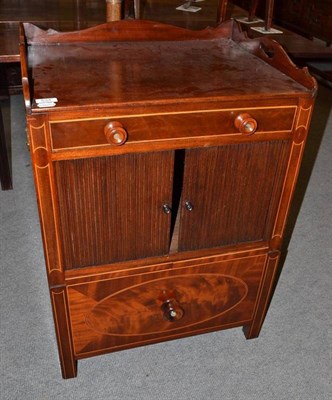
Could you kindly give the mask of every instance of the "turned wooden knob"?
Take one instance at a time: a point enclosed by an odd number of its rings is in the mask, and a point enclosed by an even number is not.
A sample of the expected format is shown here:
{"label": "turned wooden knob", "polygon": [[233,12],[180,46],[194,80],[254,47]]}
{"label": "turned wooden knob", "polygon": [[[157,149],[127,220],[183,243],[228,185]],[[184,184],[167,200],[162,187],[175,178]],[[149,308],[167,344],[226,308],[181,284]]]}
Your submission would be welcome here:
{"label": "turned wooden knob", "polygon": [[235,127],[239,130],[239,132],[245,135],[250,135],[256,132],[257,128],[257,122],[251,115],[247,113],[242,113],[244,114],[240,114],[235,118],[234,123]]}
{"label": "turned wooden knob", "polygon": [[116,121],[110,121],[104,128],[104,132],[108,143],[115,145],[121,145],[125,143],[128,137],[127,131],[125,129],[121,123]]}

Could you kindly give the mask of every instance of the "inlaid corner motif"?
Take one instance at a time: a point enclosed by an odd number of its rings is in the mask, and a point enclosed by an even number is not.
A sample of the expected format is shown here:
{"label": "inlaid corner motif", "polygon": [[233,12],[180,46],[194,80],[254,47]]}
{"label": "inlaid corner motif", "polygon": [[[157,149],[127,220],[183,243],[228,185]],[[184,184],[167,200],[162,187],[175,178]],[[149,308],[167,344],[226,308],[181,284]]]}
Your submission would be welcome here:
{"label": "inlaid corner motif", "polygon": [[273,231],[271,244],[276,243],[280,240],[283,234],[285,228],[286,220],[289,210],[291,202],[292,196],[293,191],[294,191],[301,163],[302,153],[303,153],[304,145],[303,139],[299,144],[293,141],[290,154],[286,175],[286,179],[284,183],[282,191],[274,227]]}
{"label": "inlaid corner motif", "polygon": [[272,236],[271,245],[275,244],[279,244],[285,227],[286,221],[290,206],[293,192],[295,188],[296,183],[301,163],[302,156],[304,149],[304,144],[310,121],[312,110],[312,104],[308,107],[304,107],[300,106],[296,120],[293,139],[286,176],[287,177],[284,183],[276,219]]}
{"label": "inlaid corner motif", "polygon": [[35,167],[40,169],[47,168],[49,163],[47,149],[46,128],[45,122],[40,125],[34,126],[31,122],[29,126],[30,132],[30,143]]}
{"label": "inlaid corner motif", "polygon": [[45,122],[39,125],[34,125],[33,122],[38,122],[34,120],[32,120],[29,125],[31,141],[31,145],[33,149],[40,147],[44,147],[45,148],[47,147],[46,138],[46,127]]}
{"label": "inlaid corner motif", "polygon": [[312,110],[312,106],[305,108],[304,107],[300,107],[296,123],[294,134],[294,141],[296,145],[303,143],[304,139],[305,139],[306,133],[309,127],[310,119]]}
{"label": "inlaid corner motif", "polygon": [[34,148],[33,153],[36,168],[43,169],[43,168],[47,168],[49,164],[47,149],[44,147],[36,147],[38,148]]}

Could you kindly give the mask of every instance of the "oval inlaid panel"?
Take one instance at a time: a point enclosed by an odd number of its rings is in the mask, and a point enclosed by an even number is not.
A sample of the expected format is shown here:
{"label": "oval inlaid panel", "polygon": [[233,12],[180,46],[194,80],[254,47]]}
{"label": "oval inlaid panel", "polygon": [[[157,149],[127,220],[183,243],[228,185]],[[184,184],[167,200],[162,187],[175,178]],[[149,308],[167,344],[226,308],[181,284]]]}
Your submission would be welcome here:
{"label": "oval inlaid panel", "polygon": [[[124,289],[109,296],[100,301],[91,311],[86,314],[86,324],[92,329],[102,334],[120,336],[147,335],[176,330],[185,327],[198,324],[217,317],[237,306],[246,297],[248,290],[247,285],[240,279],[227,275],[203,273],[204,274],[179,275],[150,281]],[[163,293],[172,293],[172,296],[183,310],[184,314],[181,319],[171,322],[165,318],[161,309],[163,301],[159,298],[163,297]]]}

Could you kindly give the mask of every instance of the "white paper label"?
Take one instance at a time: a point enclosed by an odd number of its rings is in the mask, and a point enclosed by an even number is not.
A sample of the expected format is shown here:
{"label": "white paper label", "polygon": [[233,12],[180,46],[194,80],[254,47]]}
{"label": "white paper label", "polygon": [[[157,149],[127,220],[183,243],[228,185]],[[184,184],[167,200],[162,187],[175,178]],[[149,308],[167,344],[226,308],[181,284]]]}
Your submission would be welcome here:
{"label": "white paper label", "polygon": [[40,99],[36,99],[35,101],[38,106],[38,104],[49,103],[54,103],[58,102],[58,99],[56,98],[44,98]]}
{"label": "white paper label", "polygon": [[253,24],[261,22],[263,22],[263,20],[258,18],[254,17],[254,19],[250,21],[249,22],[248,17],[243,17],[239,18],[236,18],[236,22],[237,21],[241,23],[248,24]]}
{"label": "white paper label", "polygon": [[269,30],[266,30],[265,27],[252,27],[251,29],[256,31],[262,34],[282,34],[283,32],[274,28],[270,28]]}
{"label": "white paper label", "polygon": [[56,103],[52,102],[44,102],[37,104],[37,107],[42,108],[47,108],[56,106]]}

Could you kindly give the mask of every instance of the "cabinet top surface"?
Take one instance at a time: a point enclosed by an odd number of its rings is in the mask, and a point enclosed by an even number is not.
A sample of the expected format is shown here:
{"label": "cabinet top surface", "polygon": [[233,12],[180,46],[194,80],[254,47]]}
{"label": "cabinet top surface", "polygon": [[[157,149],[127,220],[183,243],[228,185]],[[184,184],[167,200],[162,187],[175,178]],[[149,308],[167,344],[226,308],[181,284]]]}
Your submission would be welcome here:
{"label": "cabinet top surface", "polygon": [[[33,99],[58,98],[55,108],[70,107],[142,104],[170,102],[195,101],[214,99],[277,97],[311,92],[299,83],[270,65],[230,38],[224,37],[214,37],[207,39],[123,41],[87,41],[28,46],[28,64],[33,82]],[[36,104],[33,100],[32,109],[37,110]]]}

